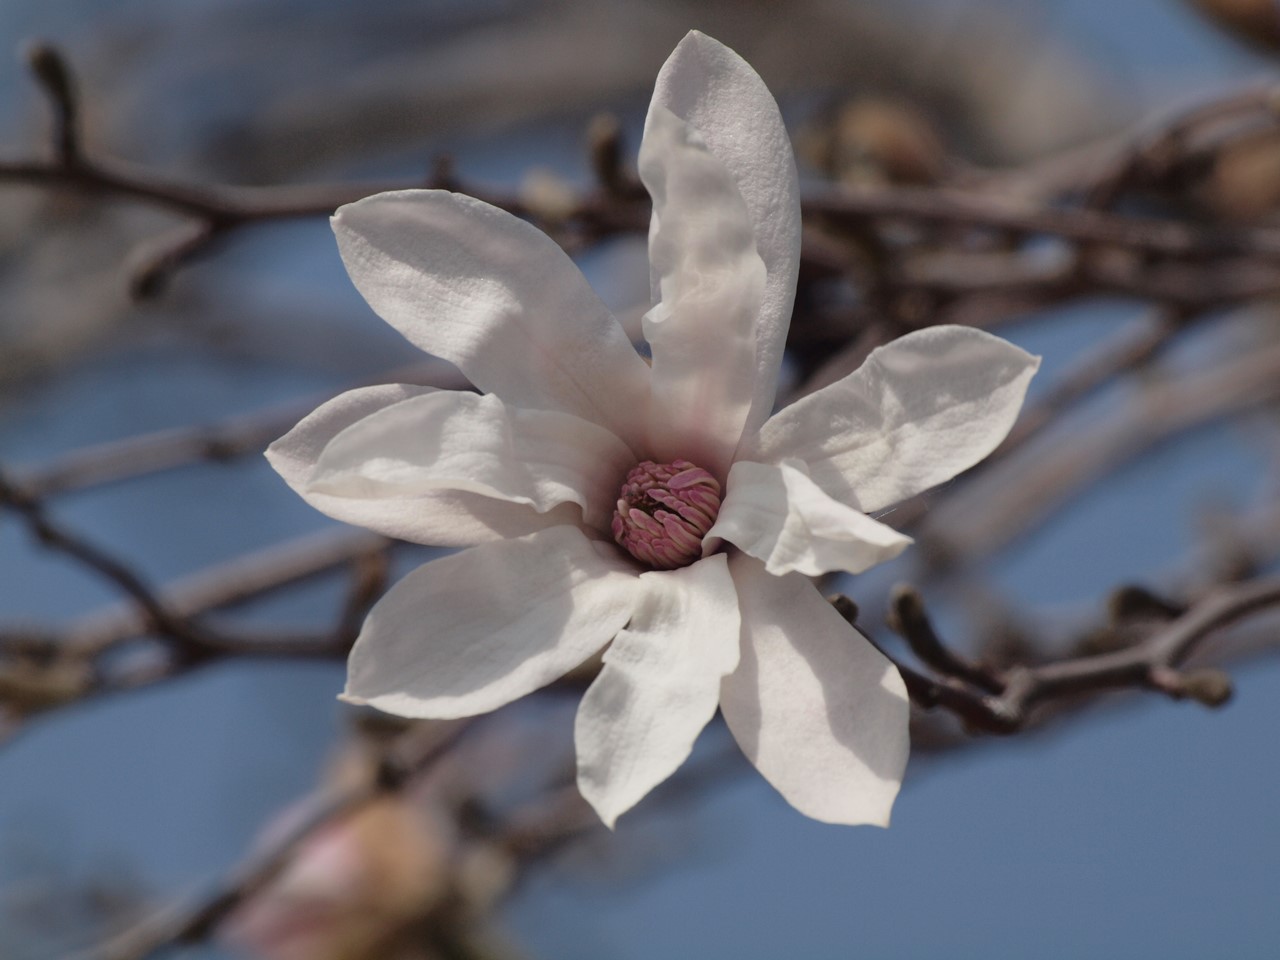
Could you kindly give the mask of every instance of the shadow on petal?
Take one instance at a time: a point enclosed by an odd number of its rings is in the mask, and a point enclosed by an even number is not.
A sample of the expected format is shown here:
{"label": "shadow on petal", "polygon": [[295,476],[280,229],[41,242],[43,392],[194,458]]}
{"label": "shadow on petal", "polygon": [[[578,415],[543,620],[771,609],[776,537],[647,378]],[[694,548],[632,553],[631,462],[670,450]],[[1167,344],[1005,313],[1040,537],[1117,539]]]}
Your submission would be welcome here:
{"label": "shadow on petal", "polygon": [[796,574],[772,578],[758,561],[740,555],[731,562],[743,615],[743,648],[738,669],[722,684],[722,710],[736,740],[764,777],[799,811],[826,822],[887,824],[907,758],[909,706],[900,676],[882,655],[840,618],[806,578]]}

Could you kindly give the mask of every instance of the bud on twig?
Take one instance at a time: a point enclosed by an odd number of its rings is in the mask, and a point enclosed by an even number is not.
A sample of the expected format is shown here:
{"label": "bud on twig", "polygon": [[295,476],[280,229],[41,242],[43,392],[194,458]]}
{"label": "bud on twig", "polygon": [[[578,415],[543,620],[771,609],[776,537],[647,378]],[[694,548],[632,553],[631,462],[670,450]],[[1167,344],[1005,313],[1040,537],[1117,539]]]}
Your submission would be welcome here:
{"label": "bud on twig", "polygon": [[921,661],[944,676],[955,677],[990,693],[1001,693],[1004,685],[985,668],[958,655],[946,647],[938,636],[926,611],[923,598],[915,588],[907,584],[898,584],[893,588],[887,620],[891,628],[900,634]]}
{"label": "bud on twig", "polygon": [[856,626],[859,613],[859,609],[856,603],[850,598],[843,594],[832,594],[826,599],[843,619],[852,626]]}
{"label": "bud on twig", "polygon": [[1221,27],[1246,43],[1275,52],[1280,51],[1280,13],[1274,0],[1191,0],[1192,4]]}
{"label": "bud on twig", "polygon": [[597,181],[607,192],[615,195],[625,193],[630,183],[630,178],[623,162],[623,142],[620,125],[616,117],[611,114],[597,114],[590,122],[587,129],[587,143],[591,166]]}
{"label": "bud on twig", "polygon": [[1130,584],[1119,587],[1111,595],[1108,601],[1109,614],[1112,624],[1118,626],[1133,620],[1143,619],[1164,621],[1173,619],[1185,612],[1186,608],[1156,594],[1142,586]]}
{"label": "bud on twig", "polygon": [[1233,694],[1233,685],[1230,677],[1221,670],[1208,668],[1182,672],[1169,667],[1156,667],[1151,670],[1150,677],[1152,686],[1176,699],[1192,699],[1206,706],[1215,708],[1223,705],[1230,700]]}
{"label": "bud on twig", "polygon": [[78,98],[73,76],[62,55],[51,45],[42,41],[34,41],[25,48],[24,55],[29,68],[51,103],[54,123],[52,138],[55,154],[61,164],[70,165],[76,163],[80,155],[78,124]]}

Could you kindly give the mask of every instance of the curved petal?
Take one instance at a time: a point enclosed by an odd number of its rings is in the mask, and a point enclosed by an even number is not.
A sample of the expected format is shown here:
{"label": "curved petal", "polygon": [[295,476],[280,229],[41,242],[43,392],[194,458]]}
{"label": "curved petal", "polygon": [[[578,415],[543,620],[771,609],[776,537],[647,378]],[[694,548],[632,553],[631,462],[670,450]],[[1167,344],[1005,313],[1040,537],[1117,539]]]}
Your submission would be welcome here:
{"label": "curved petal", "polygon": [[701,33],[692,30],[677,46],[658,74],[646,129],[658,107],[669,111],[698,131],[710,151],[730,172],[750,213],[757,250],[765,265],[767,278],[756,326],[756,374],[753,401],[745,426],[750,435],[769,417],[775,398],[777,378],[792,309],[800,254],[801,222],[798,181],[792,147],[775,101],[757,73],[733,51]]}
{"label": "curved petal", "polygon": [[1040,360],[993,334],[962,326],[939,326],[916,331],[874,350],[857,371],[783,409],[764,425],[747,458],[777,462],[787,457],[804,461],[814,482],[835,499],[853,503],[865,512],[875,512],[946,481],[984,458],[1004,439],[1017,417],[1029,382]]}
{"label": "curved petal", "polygon": [[377,313],[419,348],[453,362],[482,392],[491,393],[516,406],[564,411],[607,426],[632,446],[642,441],[648,390],[648,370],[622,330],[568,256],[547,235],[509,213],[470,197],[434,189],[382,193],[341,207],[332,221],[340,250],[353,283]]}
{"label": "curved petal", "polygon": [[737,666],[740,626],[736,594],[724,555],[716,555],[675,571],[651,571],[640,576],[642,587],[629,627],[621,631],[603,656],[603,668],[582,699],[575,721],[579,789],[608,826],[678,768],[689,755],[697,736],[716,713],[721,679]]}
{"label": "curved petal", "polygon": [[658,302],[642,322],[652,352],[651,451],[663,461],[685,457],[724,477],[753,403],[756,377],[756,323],[765,286],[765,267],[756,250],[750,215],[727,168],[709,153],[695,130],[665,109],[655,105],[649,113],[639,159],[639,172],[654,201],[649,247],[651,268],[658,287]]}
{"label": "curved petal", "polygon": [[911,539],[859,511],[831,499],[793,461],[775,465],[738,461],[730,472],[726,497],[706,541],[719,536],[765,563],[767,572],[778,577],[795,571],[810,576],[838,570],[856,574],[895,557],[911,543]]}
{"label": "curved petal", "polygon": [[341,431],[376,412],[409,399],[437,393],[435,388],[400,385],[382,385],[356,389],[329,400],[298,423],[288,434],[273,443],[266,452],[267,460],[296,493],[314,508],[337,520],[365,527],[385,535],[412,542],[443,546],[464,546],[526,534],[558,524],[577,524],[581,512],[570,503],[542,515],[526,504],[496,500],[474,493],[452,490],[434,490],[412,495],[370,498],[333,495],[311,489],[310,481],[323,450]]}
{"label": "curved petal", "polygon": [[490,711],[542,687],[577,666],[605,645],[628,622],[634,603],[639,579],[611,546],[591,541],[577,528],[562,525],[518,539],[482,545],[424,564],[399,581],[373,608],[350,655],[345,700],[409,718],[456,718]]}
{"label": "curved petal", "polygon": [[739,554],[729,562],[741,605],[743,641],[739,668],[722,682],[721,708],[729,728],[746,756],[791,805],[806,815],[827,823],[887,825],[907,759],[909,706],[903,681],[893,665],[838,615],[807,579],[797,574],[779,578],[767,574],[760,562]]}
{"label": "curved petal", "polygon": [[635,459],[629,448],[605,428],[567,413],[511,408],[496,397],[456,391],[439,391],[406,399],[379,410],[349,426],[332,439],[320,455],[309,484],[309,492],[359,499],[402,498],[441,489],[461,491],[529,505],[542,514],[568,501],[580,505],[587,523],[607,534],[621,480]]}

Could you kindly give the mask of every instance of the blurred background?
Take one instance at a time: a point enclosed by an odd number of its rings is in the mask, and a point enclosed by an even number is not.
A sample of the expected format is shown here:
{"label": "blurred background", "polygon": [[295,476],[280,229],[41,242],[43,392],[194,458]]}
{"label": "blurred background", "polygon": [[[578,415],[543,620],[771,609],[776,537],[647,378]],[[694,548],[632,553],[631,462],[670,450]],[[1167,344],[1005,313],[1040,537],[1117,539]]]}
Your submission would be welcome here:
{"label": "blurred background", "polygon": [[[767,958],[1274,957],[1280,938],[1280,774],[1272,739],[1280,721],[1276,618],[1258,618],[1205,648],[1207,660],[1230,667],[1236,696],[1220,711],[1144,693],[1076,704],[1015,738],[970,736],[946,718],[920,716],[912,762],[891,830],[826,827],[792,812],[738,756],[722,726],[708,729],[689,771],[606,832],[568,797],[574,694],[537,697],[484,721],[423,776],[309,835],[271,884],[177,950],[205,958]],[[649,293],[642,233],[575,229],[573,205],[632,160],[653,77],[678,39],[695,27],[737,49],[779,97],[811,195],[896,196],[940,186],[1056,207],[1178,111],[1274,83],[1280,14],[1271,2],[911,0],[626,0],[117,0],[20,0],[0,6],[0,159],[48,158],[50,109],[22,53],[34,39],[55,45],[75,73],[85,150],[189,183],[254,185],[455,182],[517,199],[571,248],[599,293],[624,317],[637,317]],[[891,583],[917,582],[949,641],[1000,664],[1092,651],[1117,586],[1140,583],[1188,600],[1214,585],[1274,573],[1280,548],[1277,322],[1272,287],[1217,291],[1237,274],[1115,260],[1114,248],[1081,266],[1059,238],[930,232],[901,218],[875,219],[873,232],[841,219],[811,221],[824,238],[804,280],[787,370],[796,393],[850,369],[875,341],[928,322],[975,322],[1045,357],[1029,406],[1127,349],[1136,356],[1054,413],[1053,422],[989,470],[913,505],[918,551],[839,588],[859,602],[862,629],[893,646],[883,613]],[[219,233],[150,283],[138,280],[190,225],[183,213],[0,173],[0,467],[38,494],[50,517],[234,631],[319,636],[432,551],[358,539],[302,504],[257,453],[317,401],[357,383],[398,379],[455,382],[374,317],[348,282],[323,215],[281,219]],[[400,727],[338,705],[344,663],[331,646],[178,661],[134,623],[117,586],[36,539],[19,511],[0,512],[0,694],[9,724],[0,751],[0,958],[57,958],[104,943],[170,903],[201,903],[216,879],[307,816],[297,798],[362,781]],[[1113,209],[1230,229],[1273,226],[1280,197],[1280,137],[1271,100],[1254,98],[1249,116],[1158,170],[1130,171]],[[85,674],[53,675],[19,647],[51,639],[101,644]],[[84,955],[123,960],[148,954],[129,945]]]}

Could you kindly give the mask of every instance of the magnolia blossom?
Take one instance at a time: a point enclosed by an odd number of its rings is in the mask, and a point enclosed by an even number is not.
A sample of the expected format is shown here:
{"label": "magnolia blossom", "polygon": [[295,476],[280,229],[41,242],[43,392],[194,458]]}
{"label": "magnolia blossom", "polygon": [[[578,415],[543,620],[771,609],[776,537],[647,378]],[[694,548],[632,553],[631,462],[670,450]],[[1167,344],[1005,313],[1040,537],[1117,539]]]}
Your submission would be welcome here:
{"label": "magnolia blossom", "polygon": [[339,209],[333,223],[350,278],[377,313],[416,345],[457,365],[480,393],[391,385],[353,390],[321,406],[268,451],[272,464],[309,503],[334,517],[418,543],[469,547],[410,572],[373,608],[351,654],[345,699],[408,717],[450,718],[488,712],[548,684],[604,649],[603,666],[580,702],[575,731],[580,790],[609,825],[679,767],[718,708],[748,759],[793,806],[813,818],[838,823],[887,824],[908,754],[908,703],[898,671],[825,602],[809,578],[832,570],[858,573],[901,552],[910,540],[870,515],[950,478],[987,455],[1009,431],[1038,361],[1002,339],[954,325],[921,330],[874,351],[858,371],[771,416],[800,257],[800,213],[794,157],[775,103],[760,78],[735,53],[696,31],[682,41],[661,70],[645,124],[638,171],[654,202],[649,239],[654,305],[642,322],[650,360],[646,362],[561,248],[528,223],[467,196],[426,189],[380,194]]}

